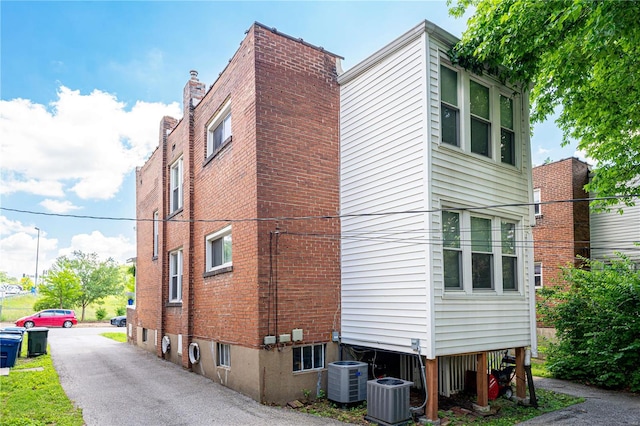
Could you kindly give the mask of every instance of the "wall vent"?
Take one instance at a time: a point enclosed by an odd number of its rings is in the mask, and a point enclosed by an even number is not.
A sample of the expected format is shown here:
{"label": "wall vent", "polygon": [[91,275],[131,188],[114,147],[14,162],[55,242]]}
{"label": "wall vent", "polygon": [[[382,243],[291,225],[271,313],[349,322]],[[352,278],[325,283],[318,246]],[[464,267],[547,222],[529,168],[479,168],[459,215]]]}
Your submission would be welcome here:
{"label": "wall vent", "polygon": [[328,365],[328,390],[327,395],[328,399],[340,403],[349,403],[363,401],[367,398],[368,363],[353,361],[336,361]]}
{"label": "wall vent", "polygon": [[410,406],[410,389],[414,382],[388,377],[386,378],[371,380],[367,382],[367,413],[366,420],[387,425],[397,425],[402,424],[411,419]]}

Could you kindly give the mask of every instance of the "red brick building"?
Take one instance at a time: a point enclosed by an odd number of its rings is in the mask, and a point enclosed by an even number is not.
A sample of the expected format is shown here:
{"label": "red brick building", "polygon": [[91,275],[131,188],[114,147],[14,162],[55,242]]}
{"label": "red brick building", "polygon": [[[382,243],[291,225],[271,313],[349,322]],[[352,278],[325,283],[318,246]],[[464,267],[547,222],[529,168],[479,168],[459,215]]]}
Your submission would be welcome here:
{"label": "red brick building", "polygon": [[250,29],[226,68],[208,90],[193,70],[184,90],[184,117],[179,121],[166,116],[161,122],[159,146],[136,176],[137,210],[137,284],[136,305],[128,314],[130,341],[164,358],[265,403],[281,403],[302,396],[302,389],[315,389],[319,378],[326,384],[326,364],[337,359],[338,346],[331,338],[340,325],[339,190],[339,89],[337,79],[340,57],[256,23]]}
{"label": "red brick building", "polygon": [[561,268],[568,265],[577,266],[582,263],[577,256],[590,257],[590,229],[588,193],[583,190],[589,179],[589,168],[588,164],[576,158],[569,158],[533,168],[533,180],[536,224],[533,229],[536,288],[564,283],[561,278]]}

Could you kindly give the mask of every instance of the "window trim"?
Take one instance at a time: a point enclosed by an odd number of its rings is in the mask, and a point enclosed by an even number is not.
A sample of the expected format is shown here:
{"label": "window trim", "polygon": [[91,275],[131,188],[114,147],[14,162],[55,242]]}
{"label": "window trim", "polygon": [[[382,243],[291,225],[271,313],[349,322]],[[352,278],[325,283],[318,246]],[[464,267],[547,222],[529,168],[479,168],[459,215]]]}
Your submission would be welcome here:
{"label": "window trim", "polygon": [[542,217],[542,213],[541,194],[541,188],[534,188],[533,193],[533,205],[534,215],[537,219],[537,217]]}
{"label": "window trim", "polygon": [[[205,161],[214,156],[219,152],[232,140],[233,132],[232,128],[233,124],[230,99],[227,99],[214,115],[210,122],[206,125],[206,136],[205,157]],[[217,148],[215,147],[214,132],[221,124],[222,126],[228,117],[230,121],[229,126],[229,134],[225,136],[223,132],[223,139]]]}
{"label": "window trim", "polygon": [[[522,218],[519,219],[511,215],[501,215],[497,212],[492,215],[484,215],[456,208],[455,206],[442,207],[442,211],[458,214],[459,220],[459,235],[461,251],[461,267],[460,274],[462,283],[460,287],[446,287],[444,274],[445,262],[444,253],[447,249],[445,248],[444,221],[443,215],[440,216],[440,226],[442,234],[442,281],[441,285],[445,295],[474,295],[485,294],[523,296],[522,276],[524,257],[523,249],[516,243],[523,240],[524,236],[521,228]],[[515,289],[504,289],[503,258],[502,222],[514,224],[514,242],[515,254],[509,257],[515,258]],[[491,252],[479,251],[474,251],[472,247],[471,217],[491,220]],[[491,258],[491,278],[492,284],[491,288],[473,288],[473,256],[475,252],[483,254],[489,254]]]}
{"label": "window trim", "polygon": [[[315,343],[317,344],[312,344],[296,346],[292,346],[292,369],[293,373],[303,373],[322,370],[326,368],[326,343]],[[305,368],[304,363],[304,348],[311,348],[312,356],[311,358],[312,366],[311,368]],[[318,347],[321,347],[321,358],[320,365],[316,366],[316,351],[314,350]],[[296,368],[296,352],[300,352],[299,358],[300,362],[298,368]]]}
{"label": "window trim", "polygon": [[230,369],[231,368],[230,361],[230,353],[231,345],[225,343],[217,342],[216,345],[216,366],[218,367]]}
{"label": "window trim", "polygon": [[[206,257],[205,262],[205,273],[212,272],[232,267],[233,263],[233,249],[231,251],[231,259],[225,263],[224,261],[219,265],[213,265],[212,253],[213,243],[224,238],[224,237],[232,235],[232,224],[205,237],[205,253]],[[231,243],[233,248],[233,239],[231,237]],[[224,248],[223,250],[223,258],[224,256]],[[223,241],[223,247],[224,245],[224,239]]]}
{"label": "window trim", "polygon": [[[182,301],[183,266],[183,252],[182,248],[169,252],[169,284],[168,299],[169,303],[181,303]],[[175,276],[177,280],[176,287],[176,295],[172,294],[173,280]],[[173,260],[175,256],[176,259],[175,266]],[[177,271],[174,269],[177,268]]]}
{"label": "window trim", "polygon": [[[181,156],[170,165],[170,177],[169,196],[170,210],[171,214],[175,213],[183,208],[183,181],[184,177],[183,175],[184,171],[183,166],[183,157]],[[174,191],[178,190],[177,206],[176,201],[174,201]],[[174,176],[174,170],[176,171]]]}
{"label": "window trim", "polygon": [[[440,87],[440,122],[441,126],[440,137],[441,143],[445,144],[449,146],[454,146],[460,148],[461,141],[460,140],[460,111],[459,100],[460,96],[459,91],[460,85],[460,74],[458,70],[441,62],[440,67],[440,72],[439,76],[440,82],[439,89]],[[454,105],[448,102],[443,99],[442,80],[442,69],[445,68],[456,73],[456,100],[459,105]],[[456,133],[455,138],[455,143],[446,142],[443,137],[444,129],[443,122],[444,124],[443,115],[444,107],[445,107],[455,112]]]}
{"label": "window trim", "polygon": [[[534,260],[533,271],[533,275],[534,279],[533,280],[533,284],[535,289],[539,289],[543,288],[544,284],[543,279],[543,262],[535,262]],[[536,277],[539,276],[540,278],[540,285],[536,285]],[[538,266],[539,265],[540,270],[540,274],[536,274],[536,266]]]}

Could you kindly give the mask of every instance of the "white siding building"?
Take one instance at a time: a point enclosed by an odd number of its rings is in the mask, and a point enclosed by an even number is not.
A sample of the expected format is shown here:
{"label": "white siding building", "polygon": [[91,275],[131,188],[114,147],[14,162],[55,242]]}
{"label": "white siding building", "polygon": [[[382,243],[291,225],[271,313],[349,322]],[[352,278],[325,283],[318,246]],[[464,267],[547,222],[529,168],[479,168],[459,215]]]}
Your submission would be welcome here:
{"label": "white siding building", "polygon": [[[591,258],[604,261],[617,257],[616,253],[621,253],[629,257],[634,263],[640,267],[640,199],[635,199],[636,205],[631,207],[622,205],[612,207],[610,211],[599,213],[591,213],[590,218],[591,248]],[[622,208],[622,213],[618,213],[618,208]]]}
{"label": "white siding building", "polygon": [[426,20],[339,77],[341,88],[341,182],[342,249],[341,343],[415,355],[411,340],[419,339],[419,353],[429,359],[448,355],[477,353],[501,349],[531,346],[535,352],[535,321],[533,283],[532,220],[532,188],[527,95],[517,88],[504,85],[489,76],[472,74],[451,64],[446,53],[458,40]]}

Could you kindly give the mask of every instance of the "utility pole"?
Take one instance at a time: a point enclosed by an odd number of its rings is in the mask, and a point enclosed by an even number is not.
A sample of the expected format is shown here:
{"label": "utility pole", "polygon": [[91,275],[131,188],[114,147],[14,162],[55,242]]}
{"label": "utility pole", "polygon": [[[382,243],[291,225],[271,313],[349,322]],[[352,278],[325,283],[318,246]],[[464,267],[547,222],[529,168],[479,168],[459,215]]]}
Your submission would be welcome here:
{"label": "utility pole", "polygon": [[39,245],[40,229],[37,227],[34,228],[37,230],[37,241],[36,260],[35,278],[34,281],[34,287],[37,291],[38,270],[39,250]]}

